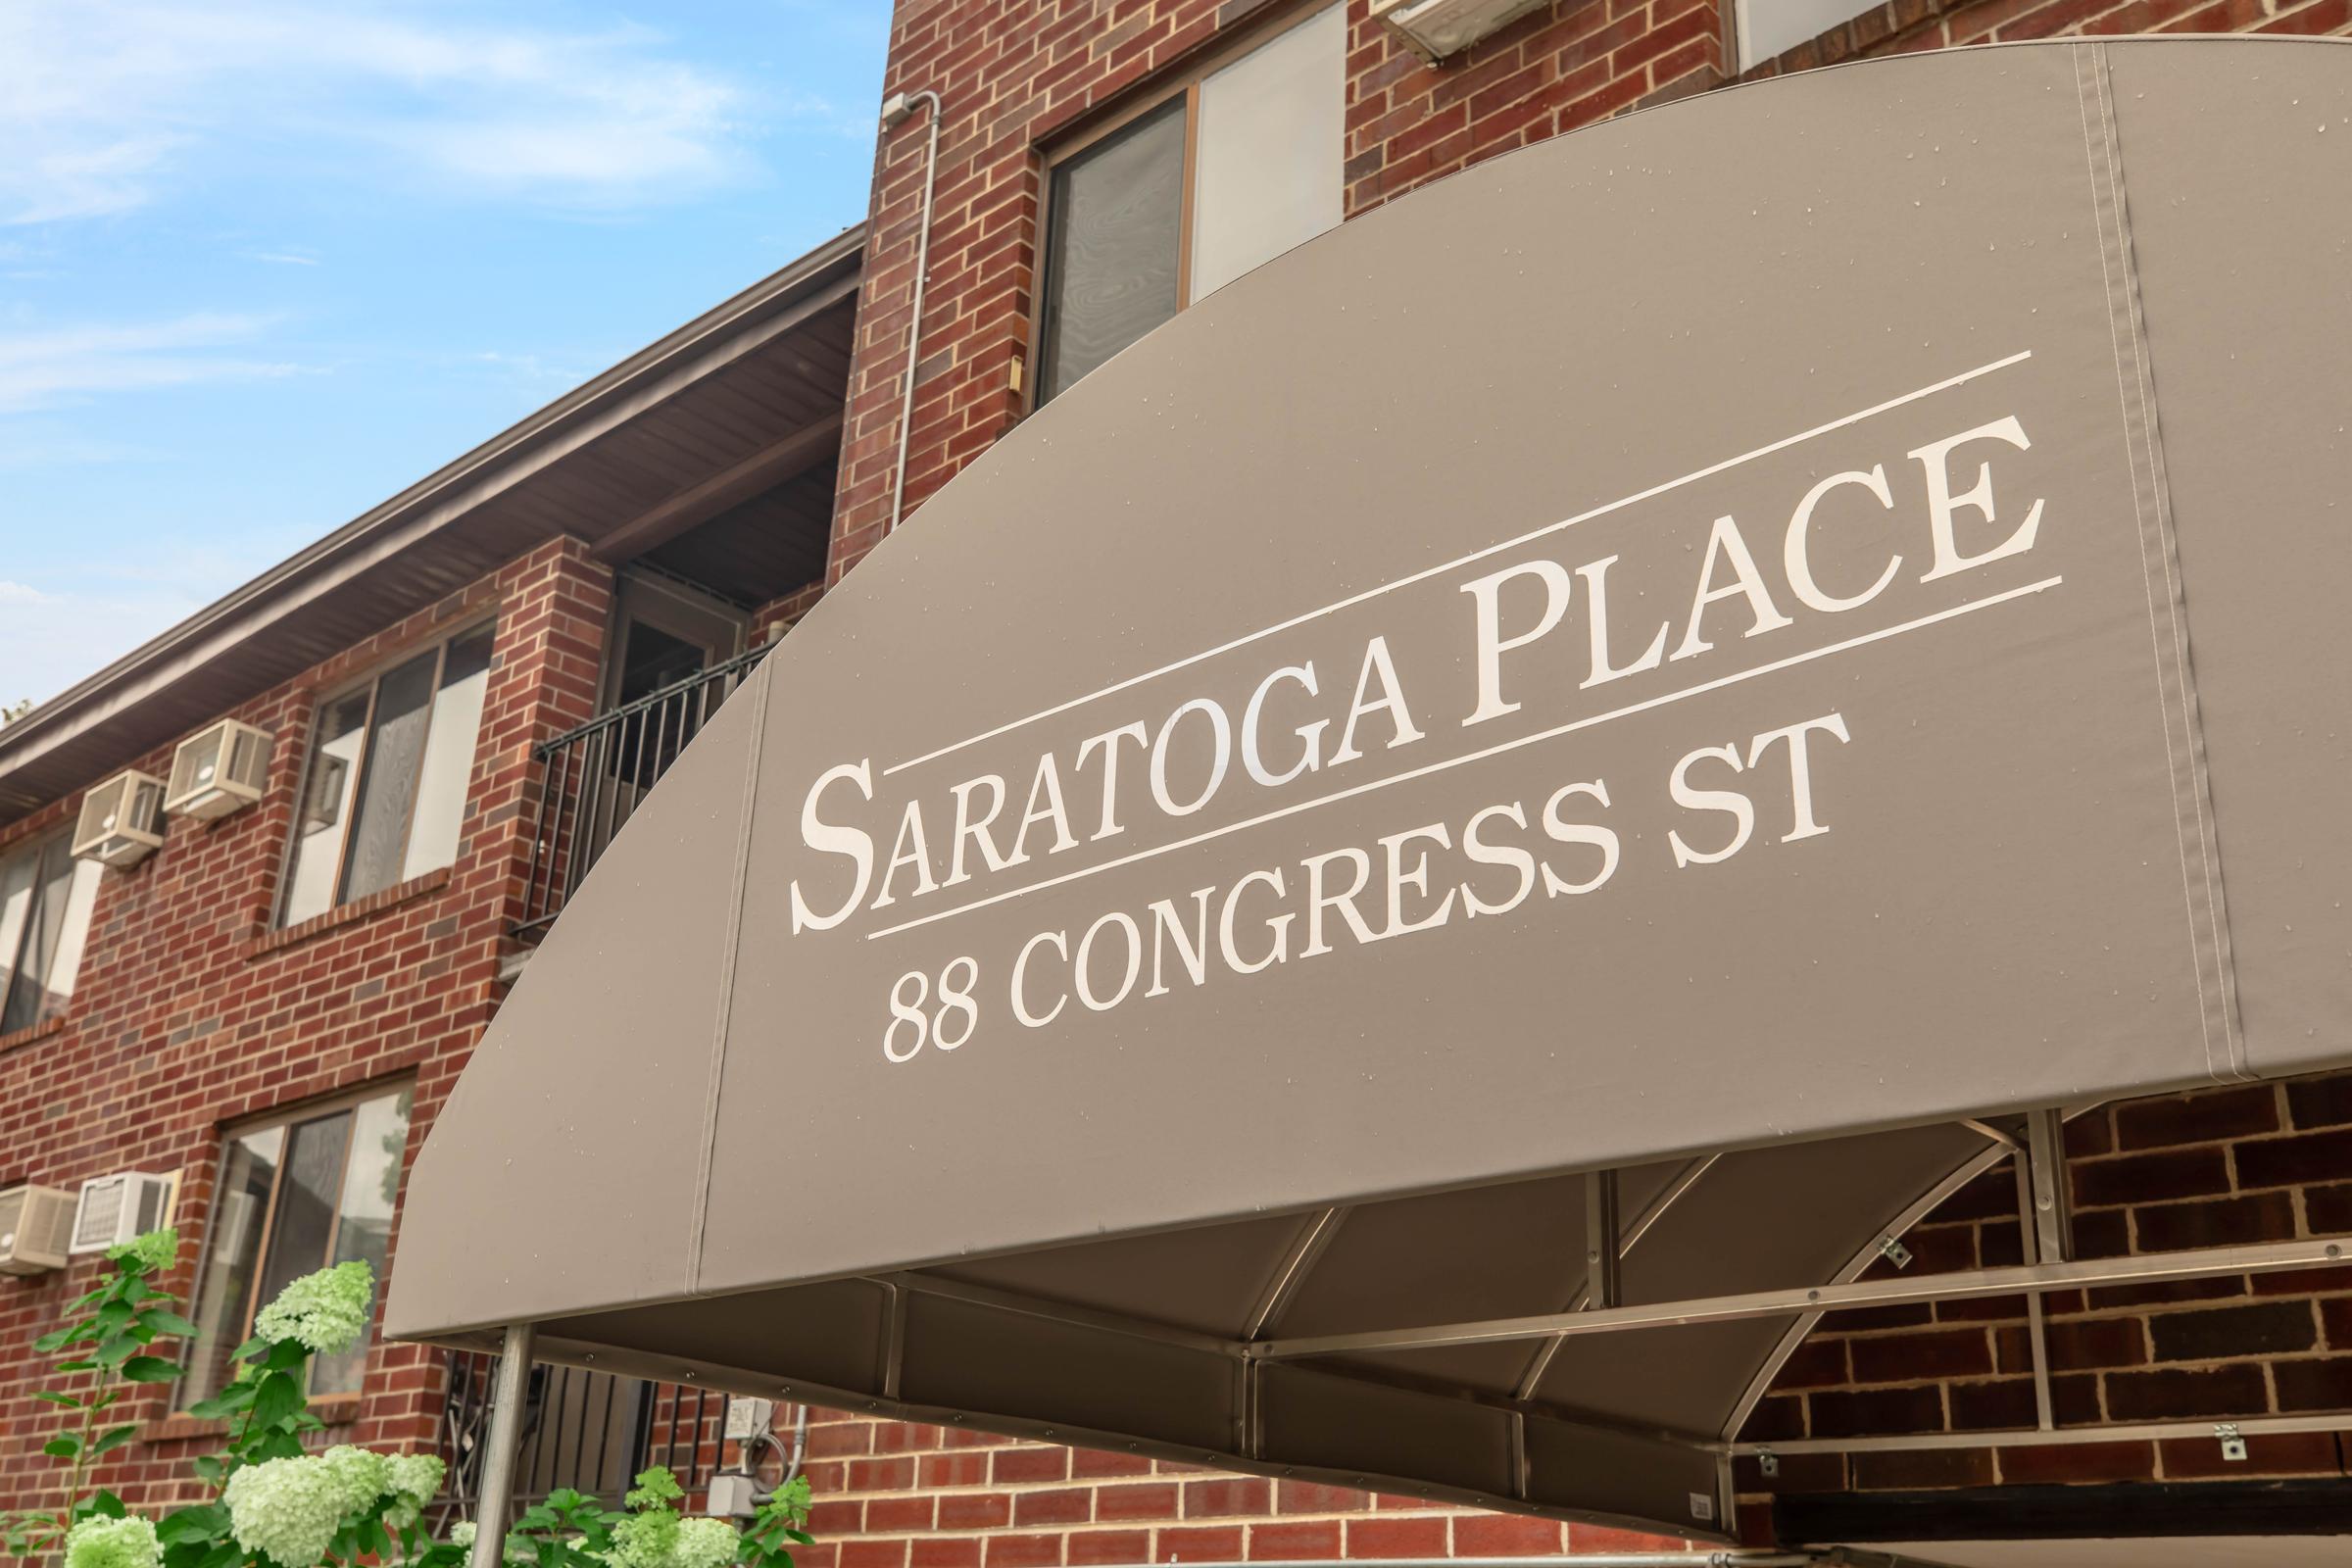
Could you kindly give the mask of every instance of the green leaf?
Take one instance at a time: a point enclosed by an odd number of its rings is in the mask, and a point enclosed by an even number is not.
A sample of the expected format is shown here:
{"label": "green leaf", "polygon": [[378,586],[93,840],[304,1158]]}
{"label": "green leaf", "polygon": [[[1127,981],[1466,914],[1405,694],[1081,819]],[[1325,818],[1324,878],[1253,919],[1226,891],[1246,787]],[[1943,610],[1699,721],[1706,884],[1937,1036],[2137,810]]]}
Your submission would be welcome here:
{"label": "green leaf", "polygon": [[258,1385],[253,1401],[253,1421],[264,1428],[271,1427],[294,1416],[303,1408],[304,1399],[300,1384],[285,1371],[270,1371]]}
{"label": "green leaf", "polygon": [[74,1329],[74,1325],[39,1337],[32,1342],[33,1348],[37,1352],[45,1354],[55,1353],[71,1342]]}
{"label": "green leaf", "polygon": [[52,1370],[62,1374],[76,1373],[96,1370],[99,1363],[88,1359],[75,1359],[57,1363]]}
{"label": "green leaf", "polygon": [[142,1349],[142,1342],[127,1332],[106,1341],[95,1353],[93,1358],[99,1365],[110,1368],[119,1366]]}
{"label": "green leaf", "polygon": [[133,1309],[129,1303],[119,1300],[112,1300],[103,1305],[95,1315],[95,1321],[100,1333],[111,1335],[119,1332],[133,1320]]}
{"label": "green leaf", "polygon": [[230,1385],[212,1397],[198,1401],[189,1407],[188,1413],[200,1419],[215,1420],[227,1418],[250,1407],[255,1399],[255,1388],[253,1384],[240,1381]]}
{"label": "green leaf", "polygon": [[81,1441],[77,1434],[62,1434],[43,1445],[41,1451],[50,1456],[63,1459],[71,1459],[80,1452]]}
{"label": "green leaf", "polygon": [[137,1424],[133,1423],[110,1429],[97,1438],[90,1447],[89,1454],[93,1458],[106,1454],[127,1443],[138,1430]]}
{"label": "green leaf", "polygon": [[158,1539],[168,1546],[194,1542],[208,1542],[221,1539],[227,1531],[228,1519],[225,1507],[217,1503],[181,1508],[167,1517],[157,1526]]}
{"label": "green leaf", "polygon": [[298,1341],[286,1340],[270,1344],[264,1365],[270,1371],[297,1371],[307,1360],[312,1352]]}
{"label": "green leaf", "polygon": [[184,1338],[195,1337],[201,1332],[196,1324],[176,1311],[166,1308],[151,1308],[141,1314],[141,1321],[156,1333]]}
{"label": "green leaf", "polygon": [[42,1390],[33,1392],[32,1397],[64,1407],[74,1409],[82,1408],[82,1401],[74,1396],[52,1391]]}
{"label": "green leaf", "polygon": [[156,1383],[176,1381],[181,1370],[176,1362],[149,1355],[138,1355],[124,1362],[119,1370],[119,1375],[129,1381],[139,1383]]}
{"label": "green leaf", "polygon": [[127,1513],[125,1506],[120,1497],[110,1491],[100,1490],[93,1494],[89,1501],[91,1512],[96,1515],[116,1519],[125,1518]]}
{"label": "green leaf", "polygon": [[189,1463],[200,1480],[217,1487],[225,1479],[224,1465],[220,1457],[207,1455],[193,1458]]}

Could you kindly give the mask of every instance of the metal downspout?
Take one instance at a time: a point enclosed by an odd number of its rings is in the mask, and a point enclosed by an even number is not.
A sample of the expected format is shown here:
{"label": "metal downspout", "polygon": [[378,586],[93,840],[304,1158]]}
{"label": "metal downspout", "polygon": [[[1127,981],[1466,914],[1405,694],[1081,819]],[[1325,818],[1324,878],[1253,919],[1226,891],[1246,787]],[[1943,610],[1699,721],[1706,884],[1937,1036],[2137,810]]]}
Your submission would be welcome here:
{"label": "metal downspout", "polygon": [[905,365],[888,531],[894,531],[903,517],[905,481],[910,443],[910,426],[927,275],[928,241],[932,220],[942,104],[937,92],[925,90],[911,94],[894,93],[883,103],[882,129],[888,133],[915,114],[919,105],[928,105],[929,130]]}

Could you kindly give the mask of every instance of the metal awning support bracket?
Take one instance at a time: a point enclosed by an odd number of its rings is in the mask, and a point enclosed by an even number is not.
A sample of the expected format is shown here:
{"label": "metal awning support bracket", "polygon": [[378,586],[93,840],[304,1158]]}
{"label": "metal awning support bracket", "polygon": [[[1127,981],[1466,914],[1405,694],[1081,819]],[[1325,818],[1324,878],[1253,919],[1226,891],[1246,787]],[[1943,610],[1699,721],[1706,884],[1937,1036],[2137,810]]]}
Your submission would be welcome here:
{"label": "metal awning support bracket", "polygon": [[2031,1170],[2033,1260],[2047,1263],[2065,1262],[2074,1260],[2070,1198],[2065,1159],[2063,1109],[2046,1107],[2029,1113],[2027,1158]]}
{"label": "metal awning support bracket", "polygon": [[475,1515],[476,1534],[469,1568],[501,1568],[512,1501],[535,1336],[535,1324],[523,1323],[507,1327],[493,1386],[491,1416]]}
{"label": "metal awning support bracket", "polygon": [[[2054,1407],[2050,1376],[2044,1302],[2039,1293],[2027,1293],[2028,1331],[2037,1426],[2046,1431],[2054,1428]],[[2041,1247],[2037,1184],[2032,1146],[2019,1147],[2014,1163],[2023,1258],[2029,1263],[2046,1261]]]}
{"label": "metal awning support bracket", "polygon": [[1894,1305],[2013,1296],[2057,1289],[2164,1282],[2328,1266],[2341,1263],[2351,1243],[2323,1239],[2214,1248],[2176,1252],[1978,1269],[1555,1313],[1263,1341],[1238,1347],[1242,1355],[1279,1359],[1344,1353],[1363,1353],[1803,1314],[1846,1307]]}
{"label": "metal awning support bracket", "polygon": [[1586,1225],[1585,1230],[1587,1273],[1586,1306],[1598,1310],[1622,1305],[1619,1182],[1616,1169],[1590,1172],[1586,1181]]}

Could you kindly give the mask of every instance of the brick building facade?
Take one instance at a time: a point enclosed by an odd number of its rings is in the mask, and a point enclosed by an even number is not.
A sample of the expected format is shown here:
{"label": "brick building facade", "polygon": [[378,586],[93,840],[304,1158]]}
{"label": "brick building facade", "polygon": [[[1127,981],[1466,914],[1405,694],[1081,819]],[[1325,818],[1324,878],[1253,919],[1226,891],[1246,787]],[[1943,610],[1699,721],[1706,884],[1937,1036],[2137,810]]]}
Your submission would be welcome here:
{"label": "brick building facade", "polygon": [[[0,859],[69,826],[86,786],[122,765],[165,773],[174,742],[211,717],[235,716],[277,737],[263,803],[211,826],[175,824],[146,865],[100,880],[82,967],[61,1015],[0,1039],[0,1180],[64,1186],[119,1169],[179,1173],[177,1219],[192,1239],[218,1230],[223,1151],[242,1129],[388,1086],[406,1092],[404,1158],[411,1157],[519,963],[548,843],[549,740],[612,709],[617,566],[729,590],[753,644],[779,633],[910,512],[1035,407],[1050,187],[1054,161],[1315,9],[1275,0],[906,0],[896,11],[884,94],[939,94],[940,145],[911,423],[899,420],[926,161],[919,120],[883,133],[854,325],[842,295],[822,306],[826,338],[795,317],[793,353],[830,376],[838,445],[779,451],[826,413],[824,393],[737,385],[689,416],[747,435],[707,466],[617,446],[618,423],[549,459],[621,500],[584,523],[577,495],[554,489],[467,536],[407,545],[440,564],[368,602],[399,609],[227,702],[155,730],[0,825]],[[807,1458],[820,1500],[810,1568],[1035,1568],[1092,1563],[1542,1555],[1671,1545],[1625,1533],[836,1412],[814,1414]],[[1474,163],[1614,115],[1752,78],[1872,54],[2088,32],[2196,30],[2352,33],[2346,0],[1907,0],[1868,8],[1767,59],[1748,58],[1728,0],[1551,0],[1442,65],[1422,62],[1358,0],[1345,0],[1336,213],[1348,219]],[[2094,1107],[2069,1124],[2071,1176],[2084,1253],[2103,1255],[2352,1232],[2352,1078],[2325,1078]],[[2047,1303],[2061,1425],[2242,1418],[2352,1407],[2352,1295],[2330,1274],[2080,1292]],[[282,882],[319,705],[354,680],[483,623],[494,639],[457,850],[449,864],[283,925]],[[1997,1299],[1825,1318],[1788,1359],[1747,1424],[1752,1442],[1811,1445],[1864,1433],[1961,1433],[2032,1424],[2023,1302]],[[1740,1461],[1743,1533],[1771,1541],[1773,1506],[1858,1493],[2137,1480],[2347,1475],[2338,1434],[2254,1436],[2241,1462],[2200,1438],[2129,1438],[2084,1446],[1797,1451]],[[84,1285],[90,1266],[0,1284],[0,1509],[33,1500],[44,1421],[25,1346]],[[360,1388],[327,1406],[337,1439],[424,1448],[445,1436],[449,1363],[414,1347],[376,1346]],[[1919,1271],[2017,1258],[2016,1179],[1995,1163],[1905,1235]],[[677,552],[697,528],[745,526],[753,506],[764,527],[814,515],[813,581],[723,577],[750,558]],[[134,1504],[162,1500],[204,1437],[157,1391],[140,1436],[101,1477]],[[688,1451],[716,1450],[699,1405]],[[683,381],[653,405],[685,410]]]}

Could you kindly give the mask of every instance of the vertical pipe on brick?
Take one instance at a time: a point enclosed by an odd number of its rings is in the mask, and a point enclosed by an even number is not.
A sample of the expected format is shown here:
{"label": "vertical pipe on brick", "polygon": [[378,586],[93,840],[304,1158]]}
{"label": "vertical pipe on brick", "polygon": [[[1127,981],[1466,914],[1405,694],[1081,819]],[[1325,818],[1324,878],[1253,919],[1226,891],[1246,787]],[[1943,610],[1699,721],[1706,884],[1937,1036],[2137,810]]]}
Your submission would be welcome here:
{"label": "vertical pipe on brick", "polygon": [[882,128],[886,134],[914,114],[918,105],[927,105],[929,124],[923,189],[918,220],[917,244],[904,371],[896,455],[888,528],[893,532],[903,518],[905,482],[910,445],[911,419],[927,274],[928,240],[931,229],[942,105],[938,93],[925,89],[914,94],[895,93],[883,104]]}

